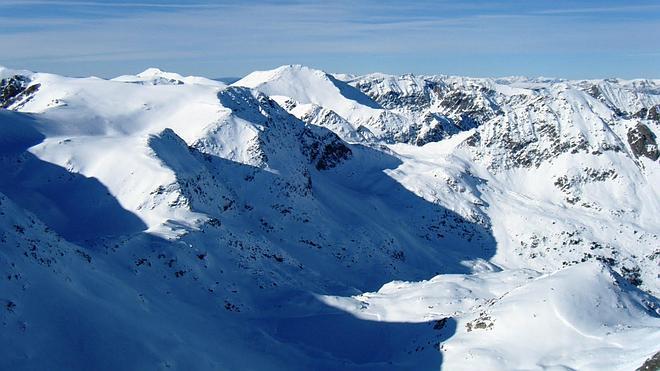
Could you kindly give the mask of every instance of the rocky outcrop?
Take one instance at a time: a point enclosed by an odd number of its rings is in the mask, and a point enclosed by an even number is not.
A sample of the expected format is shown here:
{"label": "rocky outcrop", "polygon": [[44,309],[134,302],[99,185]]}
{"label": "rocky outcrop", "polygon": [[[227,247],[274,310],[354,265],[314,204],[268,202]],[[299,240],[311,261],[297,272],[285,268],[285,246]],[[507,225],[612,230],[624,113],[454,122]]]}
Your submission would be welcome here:
{"label": "rocky outcrop", "polygon": [[[368,78],[355,80],[352,84],[386,109],[392,109],[407,110],[415,112],[419,112],[425,109],[429,108],[434,98],[434,91],[440,89],[439,83],[408,74],[399,77],[385,76],[372,76]],[[406,86],[401,88],[400,84]]]}
{"label": "rocky outcrop", "polygon": [[652,371],[660,369],[660,351],[658,351],[658,352],[644,362],[644,364],[635,371]]}
{"label": "rocky outcrop", "polygon": [[660,122],[660,105],[655,105],[655,106],[648,108],[643,108],[639,111],[632,116],[638,118],[642,119],[651,120],[656,122]]}
{"label": "rocky outcrop", "polygon": [[640,123],[629,130],[627,135],[628,139],[628,142],[633,153],[637,158],[643,156],[655,161],[660,157],[660,152],[656,140],[655,134],[645,125]]}
{"label": "rocky outcrop", "polygon": [[27,100],[39,89],[40,85],[38,84],[30,85],[30,80],[28,77],[20,75],[15,75],[11,77],[0,80],[0,108],[8,108],[18,102]]}
{"label": "rocky outcrop", "polygon": [[[391,133],[383,138],[385,142],[403,142],[420,146],[432,142],[436,142],[460,132],[477,127],[495,116],[503,114],[494,99],[495,92],[487,87],[475,85],[465,86],[460,82],[446,81],[439,77],[427,77],[411,75],[393,76],[376,74],[361,77],[349,82],[389,111],[382,113],[372,125],[385,129],[399,126],[395,133]],[[397,120],[392,119],[396,116]]]}
{"label": "rocky outcrop", "polygon": [[327,170],[335,167],[345,160],[349,159],[352,155],[351,149],[333,132],[324,130],[320,128],[307,126],[301,135],[302,147],[303,153],[308,156],[310,163],[314,165],[317,170]]}
{"label": "rocky outcrop", "polygon": [[494,92],[486,87],[482,87],[474,89],[465,89],[456,85],[446,90],[437,92],[442,113],[454,120],[461,129],[466,130],[476,127],[495,116],[502,114],[502,111],[492,98]]}

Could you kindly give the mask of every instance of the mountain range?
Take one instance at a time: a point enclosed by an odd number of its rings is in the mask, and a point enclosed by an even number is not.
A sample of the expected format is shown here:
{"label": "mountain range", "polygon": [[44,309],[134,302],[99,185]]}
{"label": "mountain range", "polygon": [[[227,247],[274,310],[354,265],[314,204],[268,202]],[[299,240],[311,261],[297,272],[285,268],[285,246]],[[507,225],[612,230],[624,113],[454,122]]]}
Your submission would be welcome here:
{"label": "mountain range", "polygon": [[69,77],[0,67],[0,345],[0,369],[27,369],[426,370],[626,370],[657,367],[660,360],[660,168],[657,135],[660,131],[660,80],[568,80],[549,78],[473,78],[439,75],[333,74],[299,65],[287,65],[268,71],[256,71],[232,83],[151,69],[111,79]]}

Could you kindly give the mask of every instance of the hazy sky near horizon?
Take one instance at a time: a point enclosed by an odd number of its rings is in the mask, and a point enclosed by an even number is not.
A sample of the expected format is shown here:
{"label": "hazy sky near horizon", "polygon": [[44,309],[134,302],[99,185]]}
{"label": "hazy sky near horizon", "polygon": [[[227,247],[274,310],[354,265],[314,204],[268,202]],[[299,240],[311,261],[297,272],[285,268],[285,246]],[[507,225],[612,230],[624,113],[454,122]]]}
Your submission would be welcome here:
{"label": "hazy sky near horizon", "polygon": [[359,73],[375,72],[491,76],[523,75],[573,78],[636,77],[660,78],[660,1],[576,1],[554,0],[522,1],[518,0],[436,1],[374,0],[298,1],[122,0],[0,0],[0,65],[75,76],[92,75],[107,77],[139,72],[153,66],[180,73],[212,77],[241,76],[254,70],[270,69],[283,64],[302,64],[332,72]]}

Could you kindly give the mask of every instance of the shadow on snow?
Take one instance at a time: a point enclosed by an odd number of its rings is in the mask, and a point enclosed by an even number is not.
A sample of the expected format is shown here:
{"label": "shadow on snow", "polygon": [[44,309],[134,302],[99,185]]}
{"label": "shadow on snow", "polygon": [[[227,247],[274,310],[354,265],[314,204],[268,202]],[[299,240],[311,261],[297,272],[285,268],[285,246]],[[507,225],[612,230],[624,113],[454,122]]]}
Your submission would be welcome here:
{"label": "shadow on snow", "polygon": [[[308,222],[292,220],[263,201],[253,206],[255,210],[226,218],[220,207],[204,211],[224,222],[221,230],[190,234],[179,241],[170,241],[140,232],[147,228],[138,217],[121,207],[100,182],[38,159],[25,150],[43,139],[38,132],[30,133],[14,149],[8,145],[2,157],[0,190],[67,239],[84,245],[88,239],[106,239],[111,236],[130,241],[116,254],[132,259],[140,254],[151,255],[166,253],[177,262],[178,266],[200,264],[193,250],[182,250],[182,240],[191,245],[204,245],[206,268],[193,266],[194,280],[186,281],[184,285],[207,285],[224,279],[236,283],[253,311],[262,315],[246,318],[229,312],[221,321],[233,318],[245,328],[245,333],[258,332],[306,355],[309,364],[290,363],[289,368],[310,369],[438,369],[442,359],[436,345],[455,334],[455,320],[447,319],[442,329],[434,329],[438,323],[388,323],[362,320],[321,303],[310,294],[350,295],[363,290],[374,290],[391,280],[422,280],[440,273],[468,273],[461,261],[480,258],[487,260],[495,253],[495,241],[488,228],[471,222],[444,207],[427,201],[408,190],[383,172],[402,164],[395,156],[365,146],[351,146],[353,158],[326,172],[311,171],[312,186],[311,195],[291,201],[292,206],[306,205],[317,212]],[[235,192],[237,205],[246,205],[259,190],[274,189],[282,183],[277,174],[261,169],[189,150],[218,181],[222,182]],[[181,290],[190,311],[199,311],[216,299]],[[222,244],[232,233],[238,239],[249,236],[254,245],[244,249]],[[266,218],[282,228],[267,232],[259,229],[259,221]],[[135,279],[133,283],[147,293],[157,276],[152,279]],[[170,332],[178,333],[177,321],[157,324]],[[277,283],[269,290],[256,288],[263,283],[260,279]],[[223,347],[223,336],[217,336],[217,347]],[[84,342],[97,341],[80,334]],[[203,326],[222,329],[218,323]],[[216,264],[215,269],[208,269],[209,262]],[[5,120],[0,120],[1,128],[7,127]],[[287,202],[287,197],[278,197],[278,201]],[[209,241],[217,241],[217,245],[209,246]]]}

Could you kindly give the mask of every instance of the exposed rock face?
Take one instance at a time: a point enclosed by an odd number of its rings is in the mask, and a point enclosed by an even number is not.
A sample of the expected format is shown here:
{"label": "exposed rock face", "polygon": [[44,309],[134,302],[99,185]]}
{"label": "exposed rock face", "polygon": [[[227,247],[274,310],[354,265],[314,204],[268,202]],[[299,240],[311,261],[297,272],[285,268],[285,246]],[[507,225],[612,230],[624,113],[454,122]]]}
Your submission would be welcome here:
{"label": "exposed rock face", "polygon": [[596,99],[604,104],[615,113],[616,116],[620,117],[624,117],[629,114],[623,110],[619,107],[616,106],[613,102],[609,101],[602,88],[597,84],[593,84],[583,90],[592,97]]}
{"label": "exposed rock face", "polygon": [[635,156],[638,157],[643,156],[655,161],[660,157],[660,152],[659,152],[655,134],[645,125],[640,123],[628,131],[628,142]]}
{"label": "exposed rock face", "polygon": [[16,76],[0,80],[0,108],[7,108],[17,102],[27,99],[37,91],[40,85],[36,84],[29,87],[30,80],[27,76],[15,75]]}
{"label": "exposed rock face", "polygon": [[[441,140],[466,130],[477,129],[464,143],[464,147],[473,153],[474,159],[484,163],[491,171],[525,167],[537,167],[564,154],[578,154],[598,155],[609,151],[618,152],[623,151],[627,138],[637,157],[644,156],[657,160],[657,146],[651,128],[643,125],[634,129],[628,135],[623,122],[632,118],[660,122],[659,90],[656,81],[650,80],[623,81],[618,79],[574,81],[547,79],[508,78],[500,79],[481,79],[441,76],[392,76],[376,74],[353,78],[350,83],[387,109],[411,120],[389,140],[420,145]],[[387,127],[385,116],[381,115],[380,121]]]}
{"label": "exposed rock face", "polygon": [[443,91],[436,91],[439,99],[439,105],[442,109],[441,112],[454,120],[461,129],[466,130],[476,127],[490,119],[503,113],[501,109],[495,101],[495,92],[485,86],[477,87],[469,86],[466,90],[466,87],[455,84]]}
{"label": "exposed rock face", "polygon": [[652,371],[660,369],[660,351],[656,353],[652,356],[652,357],[646,360],[643,365],[639,367],[636,371]]}
{"label": "exposed rock face", "polygon": [[301,136],[303,153],[307,154],[311,163],[314,165],[317,170],[326,170],[335,167],[343,161],[349,159],[352,154],[351,150],[337,135],[330,131],[323,133],[315,127],[306,127]]}
{"label": "exposed rock face", "polygon": [[660,105],[655,105],[655,106],[648,108],[643,108],[632,116],[642,119],[650,120],[658,122],[660,122]]}
{"label": "exposed rock face", "polygon": [[[433,101],[434,91],[440,89],[439,83],[421,78],[410,74],[399,77],[400,83],[395,85],[391,82],[392,76],[375,76],[370,79],[358,79],[351,84],[366,94],[383,107],[389,109],[393,109],[410,110],[419,112],[429,107]],[[407,89],[401,87],[401,83],[408,85]],[[385,85],[389,87],[384,89]]]}
{"label": "exposed rock face", "polygon": [[[427,77],[408,74],[399,77],[384,75],[369,75],[357,78],[350,83],[385,108],[403,117],[409,123],[404,129],[389,139],[395,142],[403,142],[418,145],[422,145],[432,142],[436,142],[462,131],[468,130],[476,127],[497,115],[501,115],[502,111],[494,100],[495,92],[486,86],[472,85],[466,86],[461,83],[453,81],[444,81],[442,77]],[[388,115],[381,115],[380,121],[387,122]]]}

